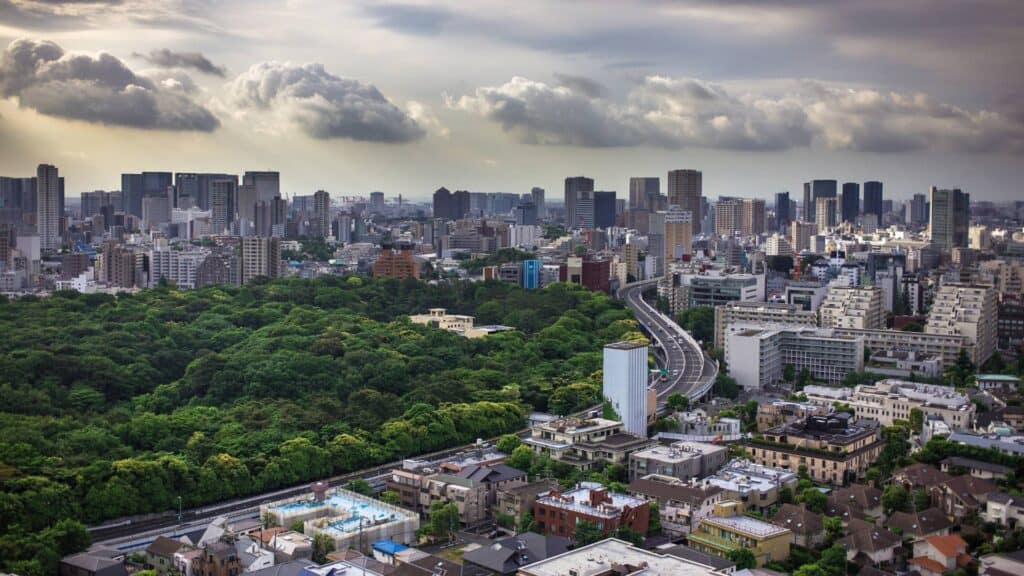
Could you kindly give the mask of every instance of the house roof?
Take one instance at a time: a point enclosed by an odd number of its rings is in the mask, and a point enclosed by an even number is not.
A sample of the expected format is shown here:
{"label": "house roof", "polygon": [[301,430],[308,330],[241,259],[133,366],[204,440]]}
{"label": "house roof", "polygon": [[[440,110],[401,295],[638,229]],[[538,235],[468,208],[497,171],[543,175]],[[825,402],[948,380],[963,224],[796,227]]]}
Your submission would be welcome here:
{"label": "house roof", "polygon": [[850,549],[868,553],[895,547],[901,544],[901,539],[884,527],[879,527],[860,519],[855,518],[850,520],[848,527],[849,535],[839,541]]}
{"label": "house roof", "polygon": [[500,540],[488,546],[484,546],[465,553],[463,557],[465,562],[477,565],[501,574],[513,574],[522,566],[545,559],[566,552],[569,548],[570,541],[566,538],[557,536],[543,536],[539,534],[529,532]]}
{"label": "house roof", "polygon": [[483,466],[474,464],[466,466],[454,475],[459,477],[483,483],[491,483],[502,482],[519,478],[526,478],[526,473],[520,470],[516,469],[504,464],[500,464],[487,465]]}
{"label": "house roof", "polygon": [[277,564],[273,566],[245,573],[249,576],[296,576],[306,568],[318,566],[317,564],[308,559],[299,559]]}
{"label": "house roof", "polygon": [[828,497],[829,504],[847,504],[861,510],[873,509],[879,507],[881,503],[882,491],[873,487],[861,484],[851,484],[850,486],[835,489]]}
{"label": "house roof", "polygon": [[446,560],[434,555],[426,555],[426,556],[398,566],[394,573],[394,576],[432,576],[437,568],[442,568],[448,576],[461,576],[462,572],[462,565]]}
{"label": "house roof", "polygon": [[534,497],[542,493],[547,492],[558,487],[558,481],[553,479],[544,479],[533,482],[520,484],[513,486],[501,488],[497,492],[512,494],[520,497],[529,495]]}
{"label": "house roof", "polygon": [[922,463],[916,463],[896,471],[893,476],[905,478],[913,487],[928,487],[940,484],[950,476],[931,465]]}
{"label": "house roof", "polygon": [[93,573],[108,569],[113,566],[121,566],[120,573],[125,574],[127,573],[123,562],[85,552],[65,557],[61,560],[61,563],[71,566]]}
{"label": "house roof", "polygon": [[769,520],[774,524],[789,529],[795,533],[805,535],[817,534],[823,530],[823,516],[808,510],[802,506],[787,503],[781,506],[774,516]]}
{"label": "house roof", "polygon": [[946,572],[945,567],[937,561],[927,557],[915,557],[908,561],[912,564],[920,566],[925,569],[938,574],[942,574]]}
{"label": "house roof", "polygon": [[185,544],[179,541],[162,536],[158,536],[146,549],[146,552],[155,555],[169,558],[173,556],[173,554],[182,548]]}
{"label": "house roof", "polygon": [[989,502],[993,502],[1005,505],[1015,505],[1019,507],[1024,504],[1020,499],[1005,492],[991,492],[987,498]]}
{"label": "house roof", "polygon": [[1009,467],[982,461],[958,456],[952,456],[941,461],[941,465],[961,467],[980,470],[998,474],[1004,474],[1012,469]]}
{"label": "house roof", "polygon": [[679,545],[658,551],[662,553],[698,563],[707,566],[709,566],[716,570],[726,571],[736,565],[733,561],[717,556],[699,551],[685,545]]}
{"label": "house roof", "polygon": [[945,481],[943,484],[947,489],[957,495],[965,504],[976,506],[987,498],[987,495],[997,490],[997,485],[990,480],[977,478],[969,475],[963,475],[961,476],[955,476]]}
{"label": "house roof", "polygon": [[937,509],[933,507],[920,512],[893,512],[886,521],[886,526],[890,529],[899,528],[904,536],[920,537],[952,527],[953,523],[942,513]]}
{"label": "house roof", "polygon": [[967,543],[957,534],[942,535],[927,537],[926,541],[940,553],[946,557],[955,557],[959,554],[961,549],[966,549]]}
{"label": "house roof", "polygon": [[693,506],[699,506],[708,498],[723,491],[721,487],[712,485],[704,486],[692,486],[685,484],[672,484],[641,478],[631,482],[628,489],[630,493],[638,494],[661,500],[669,501],[686,502]]}

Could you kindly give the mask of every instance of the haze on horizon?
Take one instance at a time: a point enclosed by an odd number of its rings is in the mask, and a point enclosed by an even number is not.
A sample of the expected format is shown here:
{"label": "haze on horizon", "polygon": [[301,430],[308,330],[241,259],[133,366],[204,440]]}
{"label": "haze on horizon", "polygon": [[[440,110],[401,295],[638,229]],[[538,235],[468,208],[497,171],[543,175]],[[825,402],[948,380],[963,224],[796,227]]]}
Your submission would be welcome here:
{"label": "haze on horizon", "polygon": [[677,167],[704,170],[704,195],[769,196],[815,178],[885,182],[887,198],[905,198],[932,185],[961,187],[976,200],[1020,200],[1024,143],[1024,5],[1016,0],[864,0],[684,0],[537,2],[370,2],[195,0],[104,0],[90,1],[0,0],[0,175],[30,175],[41,161],[56,164],[66,178],[68,196],[95,189],[118,189],[120,172],[280,170],[283,194],[308,194],[323,188],[335,196],[364,195],[373,190],[425,201],[436,187],[524,193],[539,185],[557,200],[565,176],[583,174],[595,178],[597,188],[626,193],[629,176],[660,176]]}

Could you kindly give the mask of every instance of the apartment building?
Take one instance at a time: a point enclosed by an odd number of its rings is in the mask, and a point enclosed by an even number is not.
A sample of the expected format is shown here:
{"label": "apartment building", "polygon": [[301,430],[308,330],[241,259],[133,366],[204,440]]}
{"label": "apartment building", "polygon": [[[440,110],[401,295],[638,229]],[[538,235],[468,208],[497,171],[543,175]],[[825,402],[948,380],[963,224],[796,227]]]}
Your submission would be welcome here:
{"label": "apartment building", "polygon": [[754,461],[763,465],[793,471],[804,469],[813,480],[838,485],[851,482],[862,476],[880,454],[884,443],[880,435],[880,427],[876,421],[865,420],[854,423],[851,416],[845,413],[838,413],[827,416],[812,416],[801,422],[782,425],[765,431],[763,435],[750,438],[746,443]]}
{"label": "apartment building", "polygon": [[696,529],[701,520],[713,514],[715,505],[727,497],[724,488],[712,485],[701,485],[694,481],[682,481],[678,479],[651,474],[645,477],[636,479],[631,482],[628,490],[630,494],[658,502],[661,523],[664,530],[669,533],[678,535],[687,534]]}
{"label": "apartment building", "polygon": [[848,373],[864,371],[863,342],[860,338],[836,335],[832,330],[803,327],[775,328],[762,328],[749,324],[733,324],[728,327],[725,342],[725,360],[730,369],[730,374],[743,389],[758,390],[781,381],[785,367],[789,365],[798,373],[806,369],[814,379],[839,385]]}
{"label": "apartment building", "polygon": [[693,478],[702,478],[718,470],[727,461],[728,451],[726,446],[699,442],[679,441],[667,446],[658,445],[632,453],[629,457],[629,478],[632,480],[652,474],[686,480]]}
{"label": "apartment building", "polygon": [[539,533],[547,535],[554,535],[571,538],[578,524],[583,521],[590,521],[604,534],[611,533],[621,527],[627,527],[643,534],[647,534],[650,517],[650,506],[643,498],[610,492],[607,488],[596,482],[581,482],[572,489],[564,492],[556,489],[538,497],[534,505],[534,519]]}
{"label": "apartment building", "polygon": [[540,424],[531,429],[531,435],[523,441],[537,454],[548,454],[554,459],[587,470],[600,462],[626,464],[631,453],[651,446],[655,442],[646,438],[625,433],[623,423],[600,418],[565,418]]}
{"label": "apartment building", "polygon": [[[886,379],[871,385],[857,385],[843,402],[849,404],[857,418],[869,418],[877,421],[883,426],[891,426],[898,420],[909,420],[911,410],[916,409],[921,411],[926,418],[932,416],[939,417],[954,430],[968,430],[973,428],[976,411],[975,406],[966,394],[958,392],[953,387],[904,381],[896,379]],[[830,397],[822,397],[817,394],[818,386],[806,392],[809,401],[821,405],[829,402]]]}
{"label": "apartment building", "polygon": [[943,369],[955,364],[961,351],[966,345],[966,339],[959,335],[946,335],[894,330],[870,330],[843,328],[833,328],[833,334],[840,336],[858,337],[863,340],[865,348],[874,351],[889,351],[910,352],[921,358],[930,357],[939,357]]}
{"label": "apartment building", "polygon": [[723,498],[739,501],[749,510],[763,511],[779,503],[779,491],[784,488],[795,489],[799,480],[797,472],[761,465],[746,459],[734,459],[721,468],[718,472],[704,479],[700,484],[705,487],[716,487],[722,489],[724,493]]}
{"label": "apartment building", "polygon": [[645,550],[618,539],[610,538],[533,563],[519,569],[518,576],[607,576],[613,574],[631,574],[697,576],[724,576],[732,571],[682,557]]}
{"label": "apartment building", "polygon": [[774,427],[803,420],[810,416],[826,416],[830,411],[830,407],[808,402],[801,402],[781,400],[773,400],[769,402],[759,404],[756,418],[757,426],[757,431],[762,432]]}
{"label": "apartment building", "polygon": [[976,366],[980,366],[992,356],[996,349],[998,304],[996,291],[991,287],[965,284],[952,283],[942,285],[935,294],[924,332],[930,334],[963,336],[966,340],[968,353]]}
{"label": "apartment building", "polygon": [[818,327],[818,316],[814,311],[805,309],[801,305],[778,303],[750,302],[737,301],[724,304],[715,307],[715,348],[724,348],[726,331],[729,325],[741,323],[757,324],[762,327],[788,326],[797,326]]}
{"label": "apartment building", "polygon": [[885,314],[882,290],[876,287],[831,287],[819,309],[821,327],[830,328],[879,329],[885,328]]}
{"label": "apartment building", "polygon": [[788,560],[792,534],[789,529],[743,515],[744,509],[742,503],[727,500],[717,504],[714,515],[702,520],[697,530],[689,535],[690,546],[699,551],[726,558],[734,551],[740,549],[750,550],[755,556],[758,567],[762,567],[767,563]]}

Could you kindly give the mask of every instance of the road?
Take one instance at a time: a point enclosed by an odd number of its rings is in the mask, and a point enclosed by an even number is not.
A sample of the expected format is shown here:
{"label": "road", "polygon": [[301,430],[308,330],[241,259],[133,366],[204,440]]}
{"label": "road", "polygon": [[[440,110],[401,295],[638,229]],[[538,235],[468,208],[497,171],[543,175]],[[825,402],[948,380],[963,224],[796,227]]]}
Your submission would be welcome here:
{"label": "road", "polygon": [[656,354],[660,367],[668,371],[668,378],[663,381],[659,379],[654,383],[660,411],[663,407],[668,395],[676,391],[693,400],[698,400],[708,394],[717,374],[717,364],[702,351],[699,345],[691,336],[669,317],[661,313],[643,299],[642,294],[656,285],[657,278],[626,285],[619,290],[618,295],[634,313],[635,317],[654,342],[657,349]]}

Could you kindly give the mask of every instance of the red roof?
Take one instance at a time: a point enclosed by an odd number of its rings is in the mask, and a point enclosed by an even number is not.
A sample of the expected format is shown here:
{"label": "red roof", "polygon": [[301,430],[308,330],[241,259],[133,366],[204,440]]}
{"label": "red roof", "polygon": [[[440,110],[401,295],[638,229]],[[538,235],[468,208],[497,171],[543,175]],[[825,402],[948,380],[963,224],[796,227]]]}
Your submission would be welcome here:
{"label": "red roof", "polygon": [[957,534],[941,536],[932,536],[927,538],[926,541],[943,555],[948,558],[955,558],[967,547],[967,543]]}
{"label": "red roof", "polygon": [[936,574],[942,574],[946,571],[944,566],[937,561],[927,557],[915,557],[910,560],[910,563],[918,565]]}

